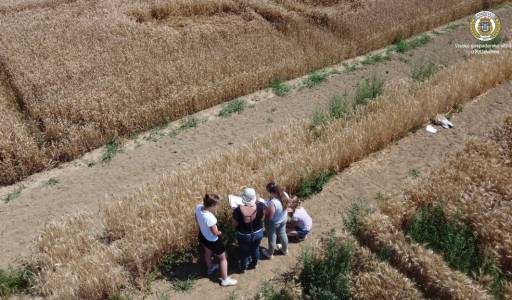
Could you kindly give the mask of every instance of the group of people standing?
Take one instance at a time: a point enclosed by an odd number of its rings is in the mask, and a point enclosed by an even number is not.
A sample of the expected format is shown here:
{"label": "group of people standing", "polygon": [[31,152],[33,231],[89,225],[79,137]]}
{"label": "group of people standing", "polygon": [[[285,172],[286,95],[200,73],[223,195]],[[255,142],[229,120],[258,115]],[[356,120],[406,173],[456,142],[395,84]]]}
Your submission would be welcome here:
{"label": "group of people standing", "polygon": [[[241,195],[241,203],[233,209],[232,218],[232,223],[237,232],[237,238],[240,256],[239,267],[240,273],[256,268],[261,254],[270,260],[278,252],[283,255],[288,255],[288,236],[302,240],[306,238],[312,227],[312,219],[306,211],[300,204],[300,200],[295,197],[291,199],[281,186],[271,182],[265,186],[270,198],[262,202],[253,188],[245,188]],[[210,276],[220,269],[221,281],[221,286],[229,286],[236,285],[238,281],[228,276],[228,266],[225,246],[222,241],[222,234],[217,226],[217,220],[214,213],[220,201],[219,196],[214,194],[206,194],[203,199],[203,203],[196,206],[195,215],[200,228],[198,238],[204,249],[204,257],[207,268],[207,274]],[[266,234],[268,241],[268,248],[260,253],[260,244]],[[218,256],[219,264],[213,264],[213,255]],[[280,243],[277,243],[278,238]]]}

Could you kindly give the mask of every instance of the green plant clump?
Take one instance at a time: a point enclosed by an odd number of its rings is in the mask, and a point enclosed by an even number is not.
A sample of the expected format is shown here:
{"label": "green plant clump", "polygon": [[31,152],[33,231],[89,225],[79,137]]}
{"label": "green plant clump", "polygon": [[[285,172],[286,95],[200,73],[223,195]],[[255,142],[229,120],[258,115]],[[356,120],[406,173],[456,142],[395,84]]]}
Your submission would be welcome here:
{"label": "green plant clump", "polygon": [[412,75],[411,75],[414,80],[419,82],[423,82],[435,75],[439,70],[438,66],[433,63],[429,63],[422,65],[418,66],[414,66],[412,71]]}
{"label": "green plant clump", "polygon": [[344,68],[344,72],[347,74],[349,74],[355,71],[358,67],[358,63],[356,62],[352,64],[344,63],[343,64]]}
{"label": "green plant clump", "polygon": [[337,95],[332,97],[330,102],[329,105],[329,109],[330,117],[334,119],[345,119],[350,115],[352,108],[350,104],[345,97]]}
{"label": "green plant clump", "polygon": [[360,62],[362,63],[360,64],[367,65],[372,65],[385,61],[389,61],[391,58],[389,56],[381,54],[371,54],[367,56],[366,56],[364,60]]}
{"label": "green plant clump", "polygon": [[173,252],[163,257],[160,261],[159,266],[159,270],[162,275],[169,279],[175,277],[175,270],[180,264],[189,263],[193,261],[195,256],[197,256],[197,252],[193,246],[189,248],[179,252]]}
{"label": "green plant clump", "polygon": [[358,84],[356,91],[355,97],[355,101],[357,105],[364,105],[368,104],[370,100],[374,99],[379,96],[383,93],[384,85],[384,80],[376,76],[373,76],[369,79],[365,79]]}
{"label": "green plant clump", "polygon": [[110,162],[117,153],[119,152],[121,144],[119,140],[117,139],[113,139],[113,140],[106,144],[105,150],[102,156],[101,161],[105,163]]}
{"label": "green plant clump", "polygon": [[314,114],[311,117],[309,124],[309,129],[312,130],[312,129],[321,127],[327,124],[328,120],[326,115],[325,114],[322,110],[316,110]]}
{"label": "green plant clump", "polygon": [[395,45],[395,48],[396,52],[400,53],[404,53],[414,49],[425,45],[429,43],[432,39],[430,36],[426,35],[421,35],[423,36],[418,37],[408,40],[402,40],[398,41]]}
{"label": "green plant clump", "polygon": [[363,209],[361,205],[354,203],[346,214],[344,221],[345,228],[354,236],[359,236],[361,231],[362,225],[361,213]]}
{"label": "green plant clump", "polygon": [[313,172],[308,174],[300,180],[298,188],[296,195],[301,198],[306,199],[312,196],[319,193],[323,190],[324,185],[328,183],[328,182],[335,174],[335,172],[330,170],[325,171]]}
{"label": "green plant clump", "polygon": [[409,170],[409,174],[412,178],[416,178],[420,177],[421,173],[419,169],[413,168],[415,169],[411,169]]}
{"label": "green plant clump", "polygon": [[256,297],[256,299],[261,300],[292,300],[293,298],[285,293],[283,290],[276,290],[272,284],[268,281],[265,281],[262,286],[259,293],[258,297]]}
{"label": "green plant clump", "polygon": [[460,220],[450,221],[445,214],[441,203],[435,206],[429,205],[421,207],[414,217],[407,233],[417,242],[425,245],[435,251],[442,253],[449,266],[465,273],[469,273],[476,270],[482,265],[483,261],[478,248],[477,238],[470,228]]}
{"label": "green plant clump", "polygon": [[23,188],[21,187],[16,190],[10,193],[5,197],[4,198],[4,203],[8,203],[18,198],[21,194]]}
{"label": "green plant clump", "polygon": [[44,183],[44,186],[53,186],[57,185],[60,181],[58,179],[54,178],[50,178],[49,180]]}
{"label": "green plant clump", "polygon": [[327,79],[327,74],[318,72],[313,72],[315,73],[310,74],[303,82],[306,87],[311,88],[319,84]]}
{"label": "green plant clump", "polygon": [[280,80],[277,80],[272,83],[271,87],[274,94],[280,97],[282,97],[286,95],[291,91],[291,87]]}
{"label": "green plant clump", "polygon": [[188,278],[180,280],[181,279],[174,279],[172,282],[172,286],[175,291],[181,292],[185,292],[191,290],[196,281],[196,278],[192,277],[188,277]]}
{"label": "green plant clump", "polygon": [[20,269],[12,269],[12,268],[5,270],[0,268],[0,299],[6,299],[12,295],[18,293],[25,291],[30,288],[33,282],[34,276],[34,272],[32,266],[25,266]]}
{"label": "green plant clump", "polygon": [[189,117],[182,122],[179,127],[179,130],[186,130],[192,128],[196,128],[200,122],[200,120],[196,117]]}
{"label": "green plant clump", "polygon": [[238,99],[233,100],[228,103],[222,107],[222,108],[218,114],[218,116],[223,117],[227,117],[234,113],[239,113],[243,112],[246,107],[246,103],[244,99],[242,99],[238,98]]}
{"label": "green plant clump", "polygon": [[307,295],[312,299],[332,300],[339,299],[350,299],[350,275],[353,263],[353,246],[336,240],[333,233],[328,241],[325,253],[316,253],[310,250],[304,251],[301,257],[302,270],[299,275],[299,280],[305,295]]}

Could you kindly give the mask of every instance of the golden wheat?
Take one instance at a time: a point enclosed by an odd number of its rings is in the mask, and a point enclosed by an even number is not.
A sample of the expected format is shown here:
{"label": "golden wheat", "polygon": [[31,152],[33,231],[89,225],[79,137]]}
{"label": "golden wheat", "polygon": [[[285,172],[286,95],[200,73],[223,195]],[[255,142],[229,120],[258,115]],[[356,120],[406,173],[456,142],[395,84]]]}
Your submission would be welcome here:
{"label": "golden wheat", "polygon": [[357,267],[357,272],[353,273],[351,279],[351,295],[356,299],[366,300],[381,299],[425,299],[415,287],[414,283],[408,278],[386,263],[380,261],[368,248],[360,246],[354,241],[356,245],[354,253],[356,260]]}
{"label": "golden wheat", "polygon": [[418,207],[428,204],[435,204],[442,200],[445,211],[451,217],[458,216],[463,217],[478,236],[483,248],[487,248],[496,258],[501,268],[507,271],[512,270],[512,234],[509,229],[512,225],[512,202],[512,166],[510,162],[510,133],[512,129],[512,117],[507,119],[504,125],[497,131],[493,141],[489,138],[469,141],[460,152],[426,180],[415,186],[407,191],[404,198],[391,201],[383,207],[383,211],[391,216],[396,226],[406,225],[412,218]]}
{"label": "golden wheat", "polygon": [[[32,121],[43,134],[40,139],[44,156],[32,147],[25,150],[30,157],[40,157],[46,166],[53,162],[70,160],[118,136],[149,128],[268,86],[272,80],[291,78],[389,44],[396,40],[430,29],[504,0],[479,1],[475,0],[313,1],[211,0],[181,1],[153,0],[135,1],[119,0],[101,1],[79,0],[10,0],[0,5],[0,62],[4,64],[20,99],[24,103],[26,119]],[[41,168],[31,160],[1,160],[10,169],[21,163],[23,170],[9,173],[8,179],[0,178],[0,184],[11,183]],[[9,152],[17,152],[14,145]]]}
{"label": "golden wheat", "polygon": [[512,282],[507,282],[505,285],[503,295],[505,300],[512,300]]}
{"label": "golden wheat", "polygon": [[[350,281],[350,294],[353,299],[365,299],[369,300],[378,299],[425,299],[422,295],[416,288],[414,283],[408,278],[388,264],[379,260],[368,248],[360,245],[354,237],[343,230],[335,232],[334,236],[324,237],[321,239],[314,249],[314,253],[320,256],[325,255],[328,239],[334,238],[336,243],[344,244],[350,247],[352,255],[352,264],[349,275]],[[300,270],[301,265],[299,262],[298,266]]]}
{"label": "golden wheat", "polygon": [[[102,236],[100,229],[92,218],[84,216],[76,216],[65,222],[48,224],[48,229],[40,238],[38,251],[43,254],[38,261],[43,269],[52,269],[51,273],[41,271],[38,275],[38,282],[42,283],[38,288],[43,294],[52,295],[55,291],[59,291],[58,298],[63,299],[103,299],[117,292],[120,286],[128,286],[130,277],[126,270],[119,265],[115,254],[104,243],[97,243]],[[94,277],[86,276],[92,273],[97,273]],[[72,222],[73,232],[68,231]],[[72,260],[74,264],[67,264]],[[77,285],[82,287],[76,290]]]}
{"label": "golden wheat", "polygon": [[45,159],[45,154],[39,147],[33,134],[33,129],[20,112],[12,90],[8,85],[8,79],[0,63],[0,117],[0,154],[0,184],[3,182],[11,182],[13,178],[29,175],[34,172],[40,170],[49,163]]}
{"label": "golden wheat", "polygon": [[391,261],[401,272],[414,279],[418,282],[427,296],[443,299],[493,299],[485,291],[485,289],[462,273],[451,269],[444,261],[442,257],[416,243],[408,243],[403,233],[395,228],[387,216],[375,213],[365,217],[363,222],[360,239],[373,251],[376,252],[384,248],[390,249],[392,253]]}
{"label": "golden wheat", "polygon": [[[105,240],[111,241],[108,248],[115,260],[104,263],[119,264],[137,279],[155,266],[163,255],[170,251],[186,249],[195,239],[196,227],[193,216],[193,207],[203,193],[214,191],[223,195],[237,191],[242,185],[251,185],[262,191],[268,180],[275,180],[287,186],[290,191],[294,190],[306,168],[315,171],[330,169],[340,170],[353,162],[401,137],[439,112],[446,111],[456,103],[460,104],[512,78],[512,53],[504,52],[492,57],[476,57],[448,69],[442,70],[435,78],[423,84],[406,88],[398,85],[358,114],[351,121],[336,120],[324,127],[320,132],[311,132],[304,122],[294,122],[245,146],[177,170],[164,176],[157,182],[118,202],[108,206],[100,216],[103,234],[101,238],[87,241],[96,245],[76,249],[73,237],[77,230],[73,222],[65,226],[63,236],[69,235],[69,239],[62,238],[57,246],[46,238],[54,229],[48,227],[38,244],[46,246],[39,248],[41,259],[43,279],[53,281],[52,260],[61,261],[70,267],[81,262],[73,258],[60,257],[53,257],[52,247],[59,247],[73,253],[74,258],[90,255],[88,249],[103,247]],[[105,274],[99,269],[83,269],[81,276],[91,278],[104,278]],[[87,294],[90,287],[61,279],[75,290],[75,294]],[[44,291],[48,295],[61,299],[62,290],[56,289]],[[488,69],[489,62],[496,67]]]}

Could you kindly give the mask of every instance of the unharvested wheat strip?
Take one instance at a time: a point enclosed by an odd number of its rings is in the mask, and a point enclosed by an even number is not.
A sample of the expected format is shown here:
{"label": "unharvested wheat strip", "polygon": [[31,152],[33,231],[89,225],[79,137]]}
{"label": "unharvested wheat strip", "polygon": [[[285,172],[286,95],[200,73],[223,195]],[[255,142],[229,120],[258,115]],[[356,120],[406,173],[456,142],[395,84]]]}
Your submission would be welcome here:
{"label": "unharvested wheat strip", "polygon": [[[164,176],[157,182],[122,200],[107,207],[101,217],[108,233],[113,242],[108,248],[119,256],[117,262],[137,277],[152,269],[165,253],[186,248],[195,240],[196,228],[193,217],[193,207],[203,193],[211,190],[223,195],[237,191],[242,185],[251,185],[263,191],[267,181],[273,179],[286,185],[293,192],[307,168],[316,171],[328,169],[341,170],[351,163],[405,135],[412,129],[422,124],[438,112],[446,111],[454,105],[463,103],[507,80],[512,79],[512,53],[503,51],[500,55],[484,58],[476,57],[448,69],[443,70],[433,79],[423,84],[409,88],[397,87],[381,97],[349,122],[341,120],[334,121],[321,131],[319,136],[309,130],[307,124],[297,121],[256,140],[249,145],[229,151],[225,154],[202,161]],[[87,287],[70,283],[70,287],[79,291]],[[74,265],[77,261],[71,260],[67,264]],[[46,278],[52,278],[50,270]],[[489,63],[495,67],[488,68]],[[95,271],[91,269],[91,277]]]}
{"label": "unharvested wheat strip", "polygon": [[377,257],[366,248],[358,245],[354,252],[358,264],[360,264],[361,272],[352,275],[351,282],[351,295],[356,299],[366,300],[381,299],[424,299],[423,295],[417,290],[413,282],[388,264],[383,262],[379,261]]}
{"label": "unharvested wheat strip", "polygon": [[[38,273],[38,290],[52,299],[102,299],[107,295],[115,294],[121,286],[127,286],[129,282],[129,276],[124,268],[117,263],[117,257],[105,244],[100,242],[102,232],[100,227],[92,218],[85,216],[76,216],[64,222],[49,224],[45,233],[41,236],[38,244],[40,256],[36,258],[42,271]],[[70,222],[74,231],[70,233]],[[72,265],[67,263],[73,261]],[[82,287],[78,290],[76,286]]]}
{"label": "unharvested wheat strip", "polygon": [[10,85],[8,76],[0,56],[0,155],[0,183],[14,183],[16,179],[26,176],[45,167],[47,160],[43,151],[41,151],[30,129],[29,125],[24,118],[15,99],[15,94]]}
{"label": "unharvested wheat strip", "polygon": [[390,249],[392,253],[391,263],[404,274],[418,282],[426,296],[444,299],[458,299],[462,300],[473,299],[492,299],[481,286],[460,272],[452,270],[447,266],[442,257],[414,243],[409,244],[402,233],[394,227],[388,217],[377,213],[367,215],[363,223],[360,238],[371,250],[375,252],[385,248]]}

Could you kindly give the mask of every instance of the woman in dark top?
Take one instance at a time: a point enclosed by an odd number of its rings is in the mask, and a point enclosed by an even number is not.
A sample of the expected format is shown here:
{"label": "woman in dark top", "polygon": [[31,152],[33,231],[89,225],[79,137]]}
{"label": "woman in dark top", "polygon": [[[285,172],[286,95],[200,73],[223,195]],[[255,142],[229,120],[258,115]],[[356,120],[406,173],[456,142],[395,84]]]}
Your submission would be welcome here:
{"label": "woman in dark top", "polygon": [[261,241],[263,238],[263,218],[265,214],[266,207],[265,204],[257,201],[257,196],[255,190],[251,188],[245,188],[241,196],[243,204],[237,207],[233,212],[233,224],[237,231],[237,239],[239,244],[240,258],[240,272],[244,273],[246,269],[255,269],[259,259],[259,249]]}

